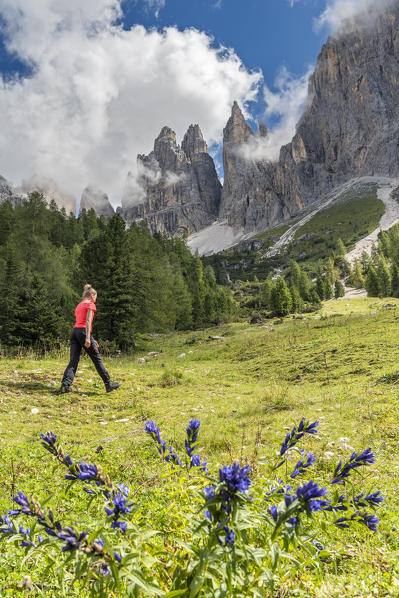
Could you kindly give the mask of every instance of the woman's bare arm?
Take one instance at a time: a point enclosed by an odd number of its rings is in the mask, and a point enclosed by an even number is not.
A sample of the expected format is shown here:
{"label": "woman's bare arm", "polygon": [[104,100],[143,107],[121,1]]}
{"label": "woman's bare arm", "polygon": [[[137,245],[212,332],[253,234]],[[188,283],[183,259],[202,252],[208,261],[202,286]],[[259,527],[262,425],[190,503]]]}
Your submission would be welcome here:
{"label": "woman's bare arm", "polygon": [[86,336],[85,347],[89,349],[91,342],[90,338],[90,334],[91,324],[94,312],[92,312],[94,311],[89,309],[87,312],[85,327]]}

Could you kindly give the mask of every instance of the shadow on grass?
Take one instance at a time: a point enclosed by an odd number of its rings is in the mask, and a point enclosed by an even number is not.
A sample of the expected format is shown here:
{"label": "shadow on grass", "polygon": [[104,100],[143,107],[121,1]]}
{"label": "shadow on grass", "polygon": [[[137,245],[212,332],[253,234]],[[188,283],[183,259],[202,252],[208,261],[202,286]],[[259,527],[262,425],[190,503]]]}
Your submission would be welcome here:
{"label": "shadow on grass", "polygon": [[102,393],[101,390],[87,390],[83,388],[72,388],[72,392],[60,395],[59,390],[59,385],[49,387],[48,385],[42,382],[32,381],[21,382],[17,381],[4,380],[0,379],[0,387],[4,386],[14,390],[20,390],[30,392],[46,392],[47,394],[61,396],[66,398],[69,397],[76,397],[80,395],[84,395],[92,397],[105,394],[105,389]]}
{"label": "shadow on grass", "polygon": [[54,386],[49,387],[47,384],[39,382],[28,381],[26,382],[13,382],[8,380],[4,380],[0,379],[0,386],[5,386],[11,389],[15,389],[29,391],[39,391],[43,392],[44,391],[50,394],[52,394],[56,391],[58,387]]}

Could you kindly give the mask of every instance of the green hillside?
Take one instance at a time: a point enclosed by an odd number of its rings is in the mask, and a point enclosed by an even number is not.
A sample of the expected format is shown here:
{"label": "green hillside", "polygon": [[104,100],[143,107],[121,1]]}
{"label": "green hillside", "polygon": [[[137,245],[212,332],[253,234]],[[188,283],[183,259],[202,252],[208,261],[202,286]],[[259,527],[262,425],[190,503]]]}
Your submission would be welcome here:
{"label": "green hillside", "polygon": [[272,258],[267,258],[267,251],[280,237],[284,233],[301,218],[306,215],[306,210],[297,218],[284,224],[254,236],[251,240],[259,240],[264,243],[261,248],[254,250],[245,249],[246,242],[213,256],[204,258],[205,263],[211,264],[219,274],[227,272],[232,281],[241,280],[252,280],[255,276],[261,281],[277,267],[285,267],[291,258],[310,270],[314,269],[314,264],[319,260],[325,261],[336,250],[338,239],[342,240],[348,251],[353,248],[357,241],[366,236],[376,229],[385,210],[384,204],[377,196],[377,186],[373,184],[360,184],[341,194],[333,204],[323,209],[297,230],[292,241],[284,247],[280,254]]}
{"label": "green hillside", "polygon": [[[147,541],[153,552],[147,565],[153,580],[166,592],[177,553],[191,538],[190,518],[195,516],[197,502],[159,459],[153,442],[143,431],[145,421],[154,420],[160,427],[163,438],[181,451],[188,419],[200,419],[199,453],[216,475],[218,466],[231,464],[235,459],[252,466],[253,487],[268,489],[276,474],[268,465],[274,463],[286,432],[303,417],[320,421],[320,435],[309,438],[304,446],[319,458],[306,478],[329,482],[339,459],[348,459],[353,450],[360,451],[370,446],[376,455],[376,464],[353,477],[366,491],[380,490],[386,498],[378,513],[381,522],[378,534],[359,526],[343,530],[326,524],[318,529],[317,540],[329,548],[329,557],[304,560],[298,550],[293,563],[284,565],[272,595],[263,588],[261,595],[311,597],[398,596],[399,586],[398,496],[396,479],[399,466],[399,396],[398,299],[343,300],[326,302],[321,312],[305,317],[270,321],[266,327],[235,324],[205,330],[140,337],[137,354],[105,359],[114,379],[124,382],[121,390],[106,396],[89,360],[82,359],[72,394],[60,396],[54,394],[67,360],[67,351],[38,358],[31,354],[10,358],[3,354],[0,378],[0,474],[2,481],[1,514],[10,508],[17,489],[33,495],[42,503],[48,500],[57,518],[93,530],[94,521],[104,510],[75,484],[67,495],[62,468],[40,447],[39,432],[54,431],[71,457],[97,463],[116,480],[130,485],[135,509],[128,520],[139,529],[156,529],[159,535]],[[0,596],[14,597],[25,595],[28,582],[29,596],[88,596],[88,588],[83,588],[84,576],[71,588],[66,575],[62,592],[60,579],[50,570],[41,550],[31,550],[3,537],[0,559]],[[70,571],[76,565],[71,552]],[[144,357],[145,363],[137,364],[137,357]],[[123,591],[106,596],[125,596]]]}

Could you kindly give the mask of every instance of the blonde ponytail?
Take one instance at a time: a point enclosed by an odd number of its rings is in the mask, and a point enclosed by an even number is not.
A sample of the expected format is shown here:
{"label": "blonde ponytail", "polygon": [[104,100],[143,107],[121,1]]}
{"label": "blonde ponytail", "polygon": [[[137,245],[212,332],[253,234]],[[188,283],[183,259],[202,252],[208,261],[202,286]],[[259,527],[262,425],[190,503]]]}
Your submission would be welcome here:
{"label": "blonde ponytail", "polygon": [[89,284],[85,284],[83,289],[82,300],[84,300],[91,299],[89,298],[93,295],[97,295],[97,291]]}

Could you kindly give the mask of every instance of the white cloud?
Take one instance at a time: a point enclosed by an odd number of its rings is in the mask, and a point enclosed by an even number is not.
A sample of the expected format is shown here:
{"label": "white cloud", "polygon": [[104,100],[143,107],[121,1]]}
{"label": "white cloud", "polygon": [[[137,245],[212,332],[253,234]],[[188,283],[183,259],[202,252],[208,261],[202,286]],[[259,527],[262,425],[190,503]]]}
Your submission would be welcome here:
{"label": "white cloud", "polygon": [[296,78],[289,73],[287,69],[283,67],[274,83],[277,91],[273,92],[265,85],[264,96],[267,106],[264,118],[278,118],[279,122],[271,132],[265,137],[257,135],[250,138],[248,143],[240,147],[240,154],[247,159],[256,161],[263,160],[274,161],[278,160],[281,146],[291,141],[295,133],[296,127],[302,112],[308,101],[308,84],[313,68],[309,67],[308,71],[300,78]]}
{"label": "white cloud", "polygon": [[113,204],[119,204],[127,172],[136,168],[136,154],[151,151],[154,139],[164,125],[172,126],[181,140],[189,124],[198,121],[208,142],[219,142],[234,99],[242,104],[255,98],[261,79],[260,73],[249,73],[233,50],[212,47],[212,39],[204,33],[191,29],[180,31],[172,27],[161,32],[137,26],[127,31],[114,23],[121,10],[119,0],[34,0],[0,0],[0,14],[7,23],[8,48],[33,66],[32,77],[4,82],[0,77],[0,173],[15,183],[37,174],[52,178],[65,190],[78,196],[90,180],[108,193]]}
{"label": "white cloud", "polygon": [[377,16],[385,10],[397,2],[397,0],[327,0],[326,8],[315,23],[317,30],[326,27],[333,32],[339,32],[343,29],[354,24],[365,26],[371,25]]}

